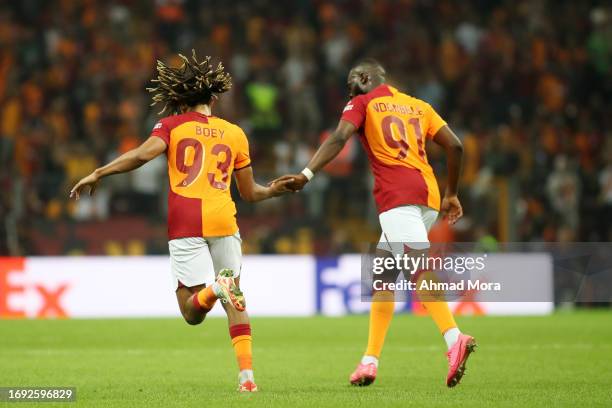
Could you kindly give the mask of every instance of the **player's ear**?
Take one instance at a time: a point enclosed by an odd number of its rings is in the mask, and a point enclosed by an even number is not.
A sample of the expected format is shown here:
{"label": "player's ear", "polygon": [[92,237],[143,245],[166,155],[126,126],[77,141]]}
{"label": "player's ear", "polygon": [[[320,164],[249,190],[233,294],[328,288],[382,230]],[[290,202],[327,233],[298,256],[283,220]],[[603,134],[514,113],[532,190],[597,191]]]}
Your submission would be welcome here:
{"label": "player's ear", "polygon": [[370,80],[370,75],[366,72],[361,72],[359,75],[360,84],[362,87],[367,85],[367,84]]}

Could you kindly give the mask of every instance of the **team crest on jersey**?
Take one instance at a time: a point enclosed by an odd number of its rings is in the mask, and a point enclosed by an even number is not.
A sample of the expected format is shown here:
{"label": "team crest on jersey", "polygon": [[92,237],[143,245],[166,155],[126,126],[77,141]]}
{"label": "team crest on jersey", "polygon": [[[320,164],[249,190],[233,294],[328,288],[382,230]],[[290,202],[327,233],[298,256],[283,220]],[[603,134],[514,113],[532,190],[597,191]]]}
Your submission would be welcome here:
{"label": "team crest on jersey", "polygon": [[153,129],[154,130],[160,129],[162,126],[162,125],[161,121],[160,121],[156,123]]}
{"label": "team crest on jersey", "polygon": [[343,110],[343,112],[345,112],[353,109],[354,105],[352,103],[348,103]]}

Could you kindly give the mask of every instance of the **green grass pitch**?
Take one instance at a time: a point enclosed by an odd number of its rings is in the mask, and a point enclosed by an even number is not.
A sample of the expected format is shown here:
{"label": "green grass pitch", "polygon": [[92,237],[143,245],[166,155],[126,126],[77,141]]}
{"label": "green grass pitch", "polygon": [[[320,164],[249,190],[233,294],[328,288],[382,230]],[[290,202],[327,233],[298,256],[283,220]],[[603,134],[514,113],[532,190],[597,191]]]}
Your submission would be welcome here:
{"label": "green grass pitch", "polygon": [[[0,386],[77,386],[77,403],[45,403],[44,406],[123,407],[333,407],[439,406],[444,407],[543,407],[560,406],[577,407],[612,406],[612,311],[560,313],[547,317],[484,317],[459,319],[460,328],[478,338],[479,348],[470,358],[466,376],[456,389],[447,389],[444,384],[446,365],[444,344],[430,318],[399,314],[393,321],[382,358],[378,378],[372,386],[360,388],[348,386],[348,376],[364,350],[367,334],[367,315],[336,318],[253,318],[255,376],[261,391],[257,394],[245,395],[236,393],[237,369],[224,319],[209,319],[199,326],[189,326],[177,319],[23,321],[0,321]],[[21,407],[41,404],[17,404]]]}

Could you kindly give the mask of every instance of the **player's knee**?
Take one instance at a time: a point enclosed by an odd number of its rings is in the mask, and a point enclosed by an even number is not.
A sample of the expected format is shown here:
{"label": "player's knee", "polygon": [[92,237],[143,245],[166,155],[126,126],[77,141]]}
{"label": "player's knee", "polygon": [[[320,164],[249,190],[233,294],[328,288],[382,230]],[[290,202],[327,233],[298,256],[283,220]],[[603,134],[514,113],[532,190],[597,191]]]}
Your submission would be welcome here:
{"label": "player's knee", "polygon": [[205,317],[205,315],[196,315],[184,314],[183,317],[187,324],[192,325],[196,325],[200,324],[204,321]]}

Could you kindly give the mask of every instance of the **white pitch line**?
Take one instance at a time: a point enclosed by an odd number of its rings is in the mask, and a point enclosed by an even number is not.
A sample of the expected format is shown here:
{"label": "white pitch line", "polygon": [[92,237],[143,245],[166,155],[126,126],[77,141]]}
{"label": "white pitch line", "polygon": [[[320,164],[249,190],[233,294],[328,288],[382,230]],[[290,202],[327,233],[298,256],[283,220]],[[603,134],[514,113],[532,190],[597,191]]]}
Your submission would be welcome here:
{"label": "white pitch line", "polygon": [[[0,355],[32,355],[36,356],[45,355],[105,354],[120,355],[147,355],[151,354],[162,355],[191,355],[199,349],[194,348],[178,349],[137,349],[131,348],[129,349],[38,349],[14,350],[8,349],[0,350]],[[587,350],[612,349],[612,344],[601,344],[579,343],[564,344],[560,343],[551,343],[549,344],[518,344],[500,345],[490,344],[480,345],[481,349],[488,352],[494,351],[527,350],[565,350],[569,349],[578,350]],[[444,349],[444,345],[441,341],[440,345],[420,346],[398,346],[391,344],[387,344],[387,349],[408,353],[417,352],[438,352]],[[229,352],[223,347],[204,347],[206,353],[223,354]],[[325,349],[331,352],[356,350],[358,347],[330,347]],[[264,352],[268,350],[273,351],[268,347],[261,347],[257,349]]]}

